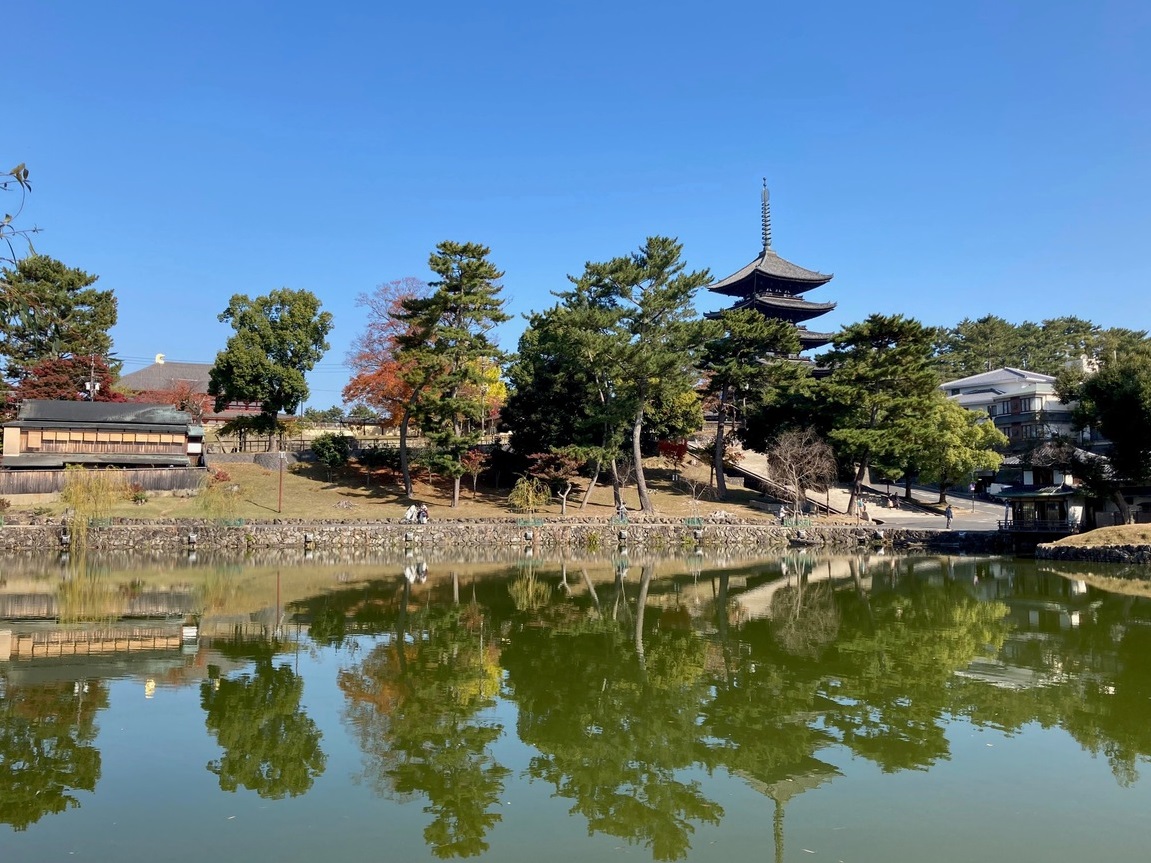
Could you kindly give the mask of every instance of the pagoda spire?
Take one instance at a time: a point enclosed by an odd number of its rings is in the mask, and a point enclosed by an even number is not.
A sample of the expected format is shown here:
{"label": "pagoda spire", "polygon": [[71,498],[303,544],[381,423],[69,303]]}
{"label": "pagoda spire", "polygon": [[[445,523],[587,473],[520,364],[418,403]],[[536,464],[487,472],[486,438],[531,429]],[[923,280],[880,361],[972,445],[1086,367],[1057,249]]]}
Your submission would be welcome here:
{"label": "pagoda spire", "polygon": [[771,231],[769,197],[769,193],[765,178],[763,178],[762,201],[762,229],[763,249],[765,252],[771,249]]}

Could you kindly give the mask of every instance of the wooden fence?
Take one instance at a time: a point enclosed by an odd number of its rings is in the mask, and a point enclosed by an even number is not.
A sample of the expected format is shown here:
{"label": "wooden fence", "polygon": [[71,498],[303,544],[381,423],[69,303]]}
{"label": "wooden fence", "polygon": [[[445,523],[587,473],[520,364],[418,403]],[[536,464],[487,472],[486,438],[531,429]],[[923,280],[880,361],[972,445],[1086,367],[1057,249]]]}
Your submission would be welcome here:
{"label": "wooden fence", "polygon": [[[193,490],[199,488],[207,469],[202,467],[183,468],[134,468],[114,469],[123,477],[126,488],[137,483],[143,490],[154,492],[162,491]],[[0,470],[0,497],[28,494],[55,494],[63,490],[66,471],[59,469],[40,470]]]}

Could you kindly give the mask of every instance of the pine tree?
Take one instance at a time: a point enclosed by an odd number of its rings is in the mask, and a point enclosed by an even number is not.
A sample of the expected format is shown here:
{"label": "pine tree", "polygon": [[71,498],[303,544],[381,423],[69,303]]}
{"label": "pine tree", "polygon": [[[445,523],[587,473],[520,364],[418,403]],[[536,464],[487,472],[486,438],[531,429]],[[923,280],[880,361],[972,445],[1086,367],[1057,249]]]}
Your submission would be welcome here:
{"label": "pine tree", "polygon": [[461,477],[466,473],[465,455],[481,439],[478,424],[484,407],[477,395],[482,389],[483,360],[500,361],[503,357],[492,336],[493,329],[511,318],[503,310],[505,302],[500,296],[502,273],[487,259],[491,249],[481,244],[446,241],[439,243],[429,259],[429,267],[440,278],[429,283],[434,292],[429,296],[404,299],[399,319],[407,326],[398,337],[397,358],[413,391],[431,389],[439,397],[420,403],[418,421],[430,444],[429,463],[438,472],[453,479],[452,507],[458,506]]}

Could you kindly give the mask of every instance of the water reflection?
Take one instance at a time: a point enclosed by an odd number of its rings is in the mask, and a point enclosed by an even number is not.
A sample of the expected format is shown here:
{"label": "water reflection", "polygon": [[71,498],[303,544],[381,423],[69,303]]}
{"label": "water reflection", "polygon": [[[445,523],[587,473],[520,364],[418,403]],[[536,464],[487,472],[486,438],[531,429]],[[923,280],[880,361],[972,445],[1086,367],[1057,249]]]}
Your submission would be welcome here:
{"label": "water reflection", "polygon": [[235,792],[240,786],[255,792],[262,798],[274,799],[305,794],[325,769],[326,757],[320,746],[321,732],[300,706],[304,682],[285,661],[276,665],[275,656],[284,649],[275,639],[237,640],[217,645],[223,654],[233,660],[251,660],[255,670],[223,678],[218,666],[209,666],[209,678],[200,685],[201,705],[205,712],[205,725],[223,750],[222,756],[208,764],[208,770],[218,776],[220,789]]}
{"label": "water reflection", "polygon": [[413,581],[403,578],[392,633],[357,662],[339,672],[339,684],[347,699],[346,719],[365,754],[364,776],[378,793],[388,797],[420,796],[428,800],[423,812],[432,816],[424,831],[424,839],[438,858],[471,857],[489,849],[485,836],[503,817],[496,811],[509,771],[494,758],[489,747],[502,735],[503,726],[482,714],[494,705],[500,686],[499,646],[492,639],[485,609],[477,603],[411,608],[410,589]]}
{"label": "water reflection", "polygon": [[[75,624],[27,619],[0,624],[0,817],[18,831],[79,804],[83,792],[99,791],[101,756],[97,711],[117,709],[105,680],[121,676],[199,692],[203,734],[219,748],[207,765],[224,792],[248,791],[264,800],[327,794],[348,801],[367,787],[379,801],[419,802],[423,842],[436,858],[470,857],[490,851],[501,830],[517,831],[502,803],[516,785],[545,791],[595,836],[642,847],[655,860],[687,859],[698,836],[734,817],[717,778],[730,776],[770,801],[775,856],[782,861],[789,804],[870,763],[881,776],[927,771],[955,757],[955,721],[1016,735],[1061,726],[1084,750],[1105,759],[1119,787],[1134,786],[1151,752],[1146,706],[1151,696],[1151,591],[1114,578],[1114,570],[1049,567],[998,558],[860,556],[830,558],[798,553],[768,560],[703,561],[610,556],[597,560],[548,562],[528,557],[497,567],[411,558],[383,566],[353,562],[307,568],[221,562],[166,571],[89,570],[90,590],[104,616],[112,597],[127,607],[141,596],[194,597],[202,634],[191,647],[153,640],[149,651],[116,634],[138,622]],[[37,609],[36,596],[58,595],[58,572],[7,570],[0,600],[12,608]],[[361,762],[356,784],[329,768],[329,742],[344,736],[356,747]],[[304,704],[305,678],[335,693],[338,704]],[[513,733],[528,753],[521,764],[510,763],[503,741]],[[320,660],[298,668],[298,651]]]}
{"label": "water reflection", "polygon": [[78,791],[93,792],[101,774],[101,754],[93,744],[97,731],[95,720],[98,711],[108,706],[108,693],[101,681],[57,681],[21,684],[3,677],[0,681],[0,801],[0,821],[21,832],[45,816],[79,806]]}

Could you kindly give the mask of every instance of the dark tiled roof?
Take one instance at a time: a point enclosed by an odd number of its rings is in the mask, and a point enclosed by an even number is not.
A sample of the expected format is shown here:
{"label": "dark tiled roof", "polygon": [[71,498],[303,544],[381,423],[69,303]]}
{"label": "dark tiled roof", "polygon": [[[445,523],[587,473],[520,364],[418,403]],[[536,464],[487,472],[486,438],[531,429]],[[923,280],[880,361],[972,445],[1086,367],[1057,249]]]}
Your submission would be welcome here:
{"label": "dark tiled roof", "polygon": [[829,343],[834,337],[835,333],[829,333],[813,331],[798,325],[797,330],[802,343],[818,341],[822,344]]}
{"label": "dark tiled roof", "polygon": [[764,277],[769,280],[792,284],[799,291],[806,290],[824,284],[832,279],[832,275],[809,270],[798,266],[782,258],[769,247],[756,259],[732,275],[708,287],[713,292],[736,296],[750,293],[749,285]]}
{"label": "dark tiled roof", "polygon": [[757,310],[767,317],[787,319],[796,322],[816,317],[833,310],[836,306],[835,302],[821,303],[814,303],[801,298],[775,295],[757,295],[740,301],[733,306],[734,310],[748,308]]}
{"label": "dark tiled roof", "polygon": [[128,388],[141,392],[160,392],[171,391],[181,384],[190,384],[194,392],[206,394],[210,378],[211,363],[164,362],[157,363],[120,377],[118,383]]}
{"label": "dark tiled roof", "polygon": [[4,425],[17,427],[47,424],[105,424],[167,426],[187,427],[190,421],[188,413],[163,404],[41,400],[29,400],[21,403],[17,420]]}

